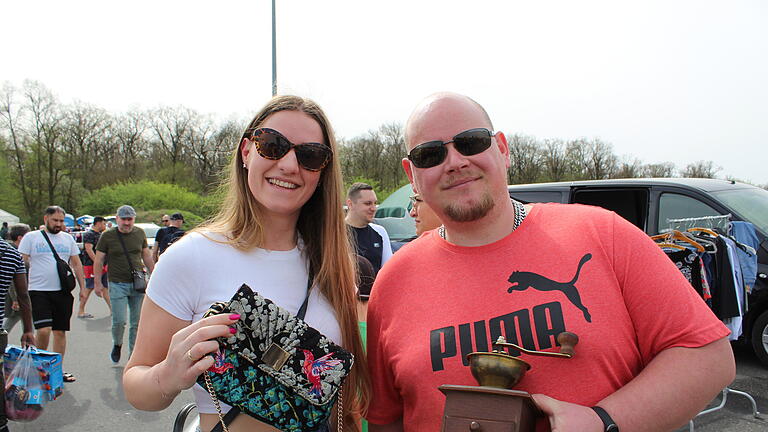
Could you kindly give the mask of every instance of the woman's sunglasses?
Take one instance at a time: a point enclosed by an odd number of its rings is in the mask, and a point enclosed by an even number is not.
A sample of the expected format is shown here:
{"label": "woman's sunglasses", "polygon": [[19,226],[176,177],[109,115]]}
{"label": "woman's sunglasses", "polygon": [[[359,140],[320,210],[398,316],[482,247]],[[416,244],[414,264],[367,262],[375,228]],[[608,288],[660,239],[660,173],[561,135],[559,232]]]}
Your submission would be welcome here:
{"label": "woman's sunglasses", "polygon": [[442,164],[445,160],[448,153],[447,144],[453,143],[456,150],[461,154],[465,156],[472,156],[483,152],[489,148],[491,143],[492,132],[484,128],[477,128],[464,131],[454,136],[452,140],[447,142],[439,141],[431,141],[420,144],[413,148],[408,155],[408,159],[418,168],[430,168]]}
{"label": "woman's sunglasses", "polygon": [[306,170],[311,171],[319,171],[323,169],[331,159],[332,155],[332,151],[326,144],[309,142],[311,143],[293,144],[278,131],[268,128],[255,129],[249,138],[254,141],[256,149],[259,155],[266,159],[273,160],[278,160],[285,156],[292,149],[295,151],[296,157],[300,166]]}

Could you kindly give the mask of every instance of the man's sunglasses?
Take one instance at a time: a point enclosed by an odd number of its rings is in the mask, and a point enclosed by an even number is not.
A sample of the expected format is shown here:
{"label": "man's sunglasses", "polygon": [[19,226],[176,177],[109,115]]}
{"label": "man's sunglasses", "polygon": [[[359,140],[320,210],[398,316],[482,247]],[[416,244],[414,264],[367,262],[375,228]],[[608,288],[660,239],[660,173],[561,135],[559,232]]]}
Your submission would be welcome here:
{"label": "man's sunglasses", "polygon": [[418,168],[430,168],[442,164],[445,160],[448,153],[447,144],[453,143],[456,150],[461,154],[465,156],[472,156],[483,152],[490,147],[493,133],[487,129],[483,128],[477,128],[464,131],[454,136],[452,140],[446,142],[440,141],[431,141],[420,144],[413,148],[408,155],[408,159]]}
{"label": "man's sunglasses", "polygon": [[293,144],[279,132],[275,130],[267,128],[256,129],[249,138],[254,141],[258,154],[264,158],[271,160],[278,160],[285,156],[292,149],[294,149],[298,163],[303,168],[309,171],[319,171],[323,169],[331,159],[332,155],[332,151],[327,145],[320,143],[311,143]]}

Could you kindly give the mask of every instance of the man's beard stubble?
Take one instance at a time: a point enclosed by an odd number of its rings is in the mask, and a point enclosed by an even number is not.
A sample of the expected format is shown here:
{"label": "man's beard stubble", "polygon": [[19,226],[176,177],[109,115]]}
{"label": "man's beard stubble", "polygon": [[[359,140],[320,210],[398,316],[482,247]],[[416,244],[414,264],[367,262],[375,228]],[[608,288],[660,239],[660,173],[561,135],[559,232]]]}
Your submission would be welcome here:
{"label": "man's beard stubble", "polygon": [[484,192],[477,204],[468,207],[464,207],[451,203],[444,207],[444,211],[447,217],[456,222],[471,222],[483,218],[494,208],[495,204],[489,192]]}

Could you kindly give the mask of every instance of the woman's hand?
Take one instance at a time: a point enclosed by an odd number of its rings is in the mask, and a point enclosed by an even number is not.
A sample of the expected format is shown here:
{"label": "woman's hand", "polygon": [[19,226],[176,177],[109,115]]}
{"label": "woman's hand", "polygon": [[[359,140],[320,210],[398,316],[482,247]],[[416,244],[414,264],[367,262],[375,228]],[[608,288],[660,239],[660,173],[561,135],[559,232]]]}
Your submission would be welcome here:
{"label": "woman's hand", "polygon": [[206,355],[215,352],[218,348],[218,343],[214,338],[227,337],[235,333],[235,329],[229,326],[241,317],[237,314],[221,314],[202,319],[176,332],[172,337],[166,358],[155,366],[157,383],[163,396],[172,397],[195,384],[198,376],[214,365],[214,360],[212,356]]}

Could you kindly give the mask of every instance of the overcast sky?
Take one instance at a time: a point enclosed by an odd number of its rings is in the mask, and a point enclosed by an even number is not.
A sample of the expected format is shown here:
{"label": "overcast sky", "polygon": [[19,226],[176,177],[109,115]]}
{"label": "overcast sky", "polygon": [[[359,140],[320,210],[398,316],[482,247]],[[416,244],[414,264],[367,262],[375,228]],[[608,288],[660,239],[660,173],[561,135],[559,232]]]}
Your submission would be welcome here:
{"label": "overcast sky", "polygon": [[[544,138],[599,138],[613,144],[616,155],[636,157],[646,163],[670,161],[681,167],[698,160],[712,160],[723,169],[719,174],[768,185],[768,2],[762,0],[706,1],[456,1],[277,0],[278,92],[312,97],[325,108],[339,136],[354,137],[387,122],[403,122],[420,99],[435,91],[450,90],[469,95],[485,106],[498,130]],[[63,1],[4,2],[0,80],[20,85],[24,79],[39,80],[67,103],[77,99],[112,111],[182,105],[222,118],[250,118],[271,95],[271,1]]]}

